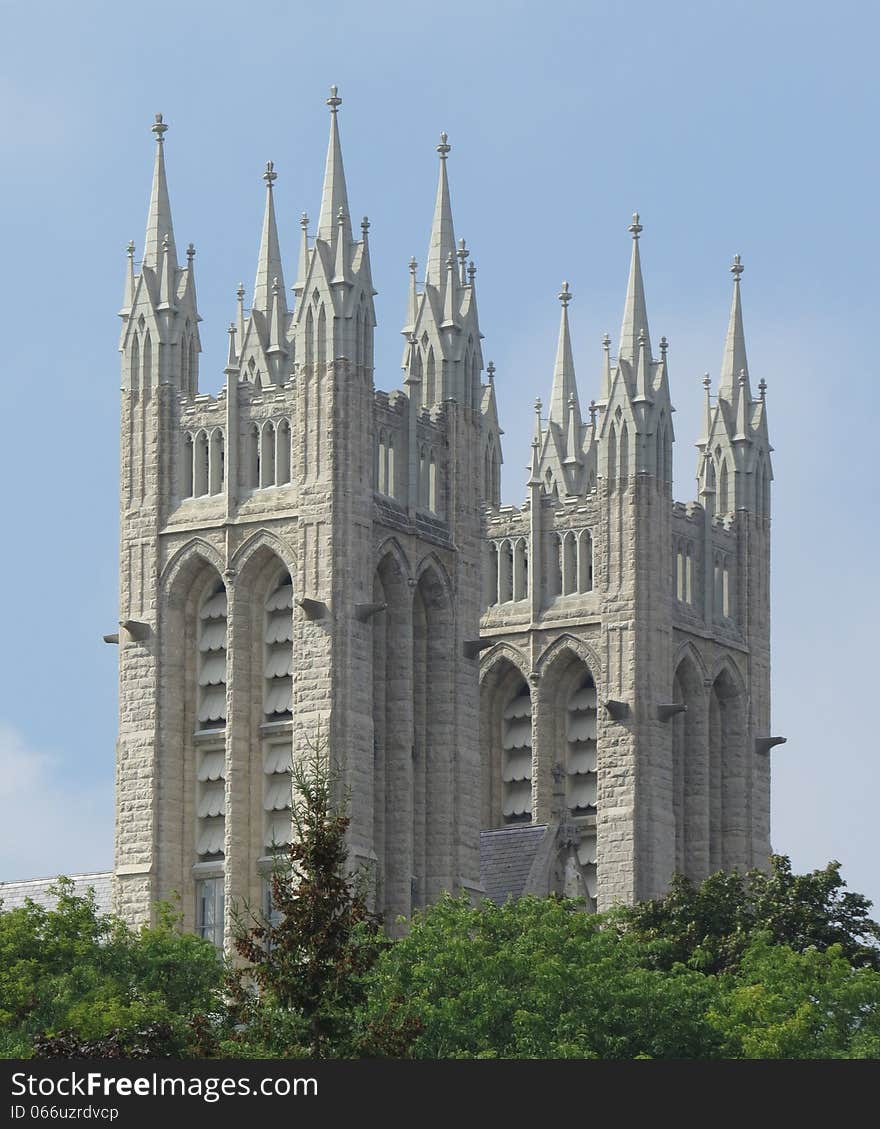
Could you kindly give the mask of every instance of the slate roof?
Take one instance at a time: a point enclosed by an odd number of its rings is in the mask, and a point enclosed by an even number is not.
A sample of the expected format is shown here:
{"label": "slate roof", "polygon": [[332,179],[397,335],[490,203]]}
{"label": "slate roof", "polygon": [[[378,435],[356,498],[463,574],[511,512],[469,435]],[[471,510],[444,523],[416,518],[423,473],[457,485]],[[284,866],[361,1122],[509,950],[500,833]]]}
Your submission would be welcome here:
{"label": "slate roof", "polygon": [[[49,892],[49,888],[57,881],[57,877],[20,881],[0,882],[0,909],[7,910],[23,906],[26,898],[30,898],[38,904],[48,908],[54,907],[56,899]],[[97,906],[100,913],[110,913],[112,900],[112,872],[95,872],[93,873],[69,875],[74,884],[74,893],[82,897],[90,886],[94,888]]]}
{"label": "slate roof", "polygon": [[523,894],[536,853],[547,829],[545,825],[526,824],[497,830],[480,831],[480,858],[481,880],[487,898],[501,905],[510,897],[518,897]]}

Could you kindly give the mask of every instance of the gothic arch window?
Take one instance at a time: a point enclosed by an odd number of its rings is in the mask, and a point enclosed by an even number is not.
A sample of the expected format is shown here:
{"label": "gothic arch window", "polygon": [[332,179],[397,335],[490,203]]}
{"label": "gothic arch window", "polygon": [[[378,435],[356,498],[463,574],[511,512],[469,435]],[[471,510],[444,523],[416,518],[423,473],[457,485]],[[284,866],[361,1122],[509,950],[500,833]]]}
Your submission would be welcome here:
{"label": "gothic arch window", "polygon": [[609,432],[607,461],[608,467],[608,472],[609,490],[614,489],[614,483],[616,479],[617,471],[617,434],[616,425],[612,422]]}
{"label": "gothic arch window", "polygon": [[748,759],[743,695],[731,671],[725,666],[714,679],[709,698],[709,870],[740,868],[744,871],[750,863],[745,831],[746,825]]}
{"label": "gothic arch window", "polygon": [[276,428],[276,480],[279,485],[288,484],[291,480],[291,433],[289,421],[285,418],[279,421]]}
{"label": "gothic arch window", "polygon": [[568,595],[577,592],[577,543],[575,534],[570,531],[563,533],[560,537],[560,560],[562,575],[562,595]]}
{"label": "gothic arch window", "polygon": [[499,568],[498,597],[499,603],[505,603],[514,599],[514,586],[513,573],[514,557],[513,550],[510,540],[505,539],[500,543],[498,559]]}
{"label": "gothic arch window", "polygon": [[626,486],[629,475],[629,439],[627,423],[624,421],[621,428],[620,435],[620,472],[619,477],[623,486]]}
{"label": "gothic arch window", "polygon": [[261,482],[261,439],[259,426],[255,424],[249,429],[248,440],[248,468],[249,486],[253,489],[259,489]]}
{"label": "gothic arch window", "polygon": [[678,601],[684,601],[685,597],[685,564],[684,547],[681,541],[675,542],[675,596]]}
{"label": "gothic arch window", "polygon": [[181,498],[189,498],[193,496],[193,438],[190,432],[183,434],[181,460]]}
{"label": "gothic arch window", "polygon": [[[197,746],[196,827],[196,854],[203,861],[218,859],[224,854],[225,826],[225,741],[221,735],[226,723],[226,676],[227,614],[226,592],[222,582],[218,580],[209,590],[199,606],[197,616],[197,731],[205,736],[212,731],[217,731],[217,739],[200,740]],[[219,919],[215,913],[203,914],[204,907],[197,904],[197,924],[203,935],[208,936],[208,929],[222,928],[222,905]],[[214,898],[217,890],[197,884],[197,902],[209,893]],[[212,900],[212,910],[217,908]]]}
{"label": "gothic arch window", "polygon": [[530,691],[525,681],[521,678],[510,693],[501,714],[502,782],[502,818],[506,825],[531,822],[532,802],[531,786],[532,772],[532,711]]}
{"label": "gothic arch window", "polygon": [[432,513],[437,514],[440,512],[438,493],[438,470],[433,450],[429,453],[428,480],[429,508]]}
{"label": "gothic arch window", "polygon": [[273,420],[266,420],[262,427],[260,437],[260,487],[267,487],[275,485],[275,428]]}
{"label": "gothic arch window", "polygon": [[575,816],[594,814],[596,809],[597,794],[597,694],[593,676],[587,670],[568,699],[566,713],[566,799],[568,810]]}
{"label": "gothic arch window", "polygon": [[528,546],[525,538],[518,538],[515,544],[513,562],[513,600],[518,601],[528,598]]}
{"label": "gothic arch window", "polygon": [[211,432],[209,439],[208,494],[220,494],[223,489],[225,470],[225,444],[223,430],[215,427]]}
{"label": "gothic arch window", "polygon": [[199,692],[198,720],[200,729],[223,728],[226,723],[226,671],[227,603],[226,592],[222,582],[218,582],[202,603],[199,612],[199,675],[198,680]]}
{"label": "gothic arch window", "polygon": [[386,485],[386,494],[391,497],[396,497],[395,480],[395,438],[393,432],[389,432],[387,446]]}
{"label": "gothic arch window", "polygon": [[207,433],[201,429],[195,437],[193,455],[193,494],[197,497],[203,496],[209,492],[209,445]]}
{"label": "gothic arch window", "polygon": [[721,460],[718,482],[719,482],[718,496],[719,500],[718,513],[727,514],[730,508],[728,466],[726,457]]}
{"label": "gothic arch window", "polygon": [[135,331],[132,335],[132,342],[130,351],[129,376],[130,386],[135,395],[139,390],[140,368],[140,348],[138,336]]}
{"label": "gothic arch window", "polygon": [[309,307],[306,315],[304,336],[305,340],[305,365],[310,371],[314,364],[314,320],[312,308]]}
{"label": "gothic arch window", "polygon": [[387,494],[386,470],[387,466],[386,459],[386,436],[384,430],[380,429],[378,433],[376,448],[376,455],[375,478],[377,493]]}
{"label": "gothic arch window", "polygon": [[327,362],[327,319],[324,305],[322,302],[319,312],[317,326],[317,343],[316,354],[319,373],[323,375]]}
{"label": "gothic arch window", "polygon": [[152,353],[151,336],[148,329],[144,336],[142,357],[141,380],[141,387],[143,395],[145,401],[150,399],[151,374],[152,370]]}
{"label": "gothic arch window", "polygon": [[431,404],[435,403],[437,398],[436,379],[436,368],[433,346],[428,348],[426,367],[425,396],[427,404]]}
{"label": "gothic arch window", "polygon": [[578,536],[577,557],[578,579],[578,591],[582,593],[592,591],[593,587],[593,541],[591,531],[585,528]]}
{"label": "gothic arch window", "polygon": [[428,469],[426,448],[422,445],[419,450],[418,479],[418,496],[420,508],[427,509],[428,505]]}
{"label": "gothic arch window", "polygon": [[685,577],[684,598],[686,603],[690,605],[694,605],[694,565],[692,544],[688,541],[685,552]]}
{"label": "gothic arch window", "polygon": [[412,354],[411,375],[414,380],[418,381],[417,396],[417,401],[420,406],[425,407],[429,402],[427,399],[426,389],[422,379],[423,369],[421,351],[418,345],[413,345],[412,350]]}
{"label": "gothic arch window", "polygon": [[498,602],[498,548],[494,542],[490,542],[485,545],[484,558],[484,595],[483,602],[486,607],[495,606]]}

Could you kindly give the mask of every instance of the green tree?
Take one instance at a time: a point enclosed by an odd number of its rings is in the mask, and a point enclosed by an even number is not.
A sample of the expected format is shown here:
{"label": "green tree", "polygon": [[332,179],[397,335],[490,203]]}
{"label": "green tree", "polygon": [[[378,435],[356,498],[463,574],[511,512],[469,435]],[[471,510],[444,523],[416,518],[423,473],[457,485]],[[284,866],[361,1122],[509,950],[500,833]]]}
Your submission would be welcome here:
{"label": "green tree", "polygon": [[363,978],[388,942],[379,917],[370,910],[365,882],[347,873],[348,850],[345,837],[350,820],[333,802],[338,780],[329,768],[325,754],[320,746],[292,768],[294,836],[285,859],[274,868],[270,881],[273,915],[251,914],[247,923],[239,916],[234,948],[246,964],[229,972],[227,989],[231,1003],[226,1034],[221,1040],[222,1053],[239,1056],[334,1057],[355,1055],[365,1046],[355,1022],[355,1015],[365,996]]}
{"label": "green tree", "polygon": [[380,1028],[387,1015],[421,1029],[410,1048],[413,1058],[719,1058],[727,1035],[708,1019],[719,989],[716,979],[680,966],[669,973],[646,967],[643,943],[609,928],[606,916],[585,914],[579,902],[527,897],[498,906],[488,901],[472,907],[466,897],[445,899],[414,916],[408,935],[381,956],[370,976],[364,1020],[366,1027]]}
{"label": "green tree", "polygon": [[801,875],[794,875],[788,857],[773,855],[769,871],[753,870],[744,875],[736,872],[718,872],[697,886],[678,874],[674,877],[669,891],[663,898],[644,902],[620,912],[620,927],[652,945],[652,967],[671,969],[677,962],[712,973],[736,967],[755,934],[764,932],[772,943],[787,946],[799,953],[814,947],[822,952],[835,944],[853,966],[880,969],[880,925],[868,916],[872,903],[860,894],[846,891],[838,861],[831,861],[825,868]]}
{"label": "green tree", "polygon": [[168,1053],[182,1052],[188,1040],[189,1016],[216,1006],[215,993],[222,980],[222,967],[214,947],[183,931],[170,906],[160,905],[158,925],[131,932],[119,918],[99,912],[92,890],[83,896],[75,894],[73,883],[62,876],[51,890],[58,900],[51,910],[28,900],[24,906],[0,912],[0,1056],[28,1057],[36,1037],[64,1035],[59,1045],[98,1040],[112,1034],[118,1046],[140,1039],[147,1028],[159,1023],[168,1034]]}

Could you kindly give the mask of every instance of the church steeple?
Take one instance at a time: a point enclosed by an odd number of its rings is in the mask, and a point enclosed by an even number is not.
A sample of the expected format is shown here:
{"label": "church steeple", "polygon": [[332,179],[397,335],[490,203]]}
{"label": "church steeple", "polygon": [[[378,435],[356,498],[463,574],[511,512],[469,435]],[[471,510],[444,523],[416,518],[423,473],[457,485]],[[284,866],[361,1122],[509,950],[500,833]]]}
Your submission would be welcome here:
{"label": "church steeple", "polygon": [[439,156],[439,178],[427,259],[425,281],[441,290],[446,283],[450,258],[454,264],[456,247],[446,163],[451,147],[448,143],[448,134],[442,131],[437,149]]}
{"label": "church steeple", "polygon": [[164,134],[169,127],[163,120],[163,114],[155,114],[155,122],[151,128],[156,138],[156,150],[153,177],[144,244],[143,265],[158,270],[161,265],[163,242],[167,236],[170,261],[170,266],[175,269],[177,264],[170,204],[164,160]]}
{"label": "church steeple", "polygon": [[[573,297],[570,291],[568,282],[564,281],[558,297],[561,305],[561,316],[553,381],[549,411],[549,421],[560,428],[564,436],[571,430],[569,416],[572,410],[576,418],[576,427],[578,436],[581,420],[570,335],[568,313],[568,305]],[[566,453],[572,456],[573,450]]]}
{"label": "church steeple", "polygon": [[341,226],[347,246],[352,242],[352,235],[349,206],[338,126],[338,109],[343,100],[338,95],[338,89],[335,85],[330,88],[330,97],[326,100],[331,116],[330,131],[320,211],[317,232],[317,237],[334,245],[339,227],[338,222],[341,210],[344,220]]}
{"label": "church steeple", "polygon": [[633,364],[638,360],[642,333],[644,333],[646,353],[650,360],[651,350],[639,248],[639,236],[643,229],[638,212],[634,213],[629,230],[632,234],[632,255],[619,343],[619,357]]}
{"label": "church steeple", "polygon": [[263,177],[266,183],[266,201],[254,290],[252,307],[268,317],[273,300],[273,284],[276,279],[279,283],[283,313],[287,313],[283,271],[277,229],[273,192],[273,186],[277,176],[273,162],[268,161]]}
{"label": "church steeple", "polygon": [[744,268],[739,254],[734,256],[730,270],[733,276],[733,293],[728,327],[718,389],[718,396],[732,404],[737,396],[741,374],[746,374],[744,388],[749,402],[751,398],[748,377],[748,369],[742,315],[740,281]]}

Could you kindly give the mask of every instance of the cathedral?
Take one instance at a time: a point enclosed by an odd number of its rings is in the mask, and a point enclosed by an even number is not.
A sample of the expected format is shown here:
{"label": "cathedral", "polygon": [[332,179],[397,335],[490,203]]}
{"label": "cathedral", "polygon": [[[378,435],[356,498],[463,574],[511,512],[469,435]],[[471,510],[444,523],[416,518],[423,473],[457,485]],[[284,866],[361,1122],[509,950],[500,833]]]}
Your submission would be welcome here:
{"label": "cathedral", "polygon": [[374,312],[369,221],[353,222],[343,167],[338,90],[331,88],[326,166],[318,220],[303,214],[295,280],[286,282],[276,224],[273,165],[266,166],[264,215],[253,291],[238,288],[221,391],[211,396],[199,388],[200,327],[194,246],[178,253],[166,177],[164,120],[156,115],[154,172],[144,244],[128,247],[122,326],[119,632],[119,718],[114,883],[115,909],[132,924],[149,921],[156,899],[180,895],[186,926],[221,944],[230,940],[231,905],[265,906],[273,858],[292,838],[292,764],[317,747],[330,750],[350,818],[350,863],[370,876],[373,903],[391,924],[448,891],[495,898],[553,891],[583,897],[594,910],[662,894],[675,870],[698,880],[716,869],[763,865],[769,847],[770,730],[769,549],[771,463],[763,380],[753,396],[744,343],[740,259],[734,258],[732,307],[718,384],[706,380],[695,501],[672,500],[673,422],[665,337],[654,352],[647,320],[638,215],[632,216],[630,270],[619,340],[606,339],[596,398],[581,406],[568,321],[569,285],[561,285],[559,343],[546,407],[536,400],[529,474],[520,506],[500,503],[501,436],[492,363],[484,364],[474,264],[453,229],[447,136],[440,136],[437,191],[425,262],[410,261],[400,389],[373,368]]}

